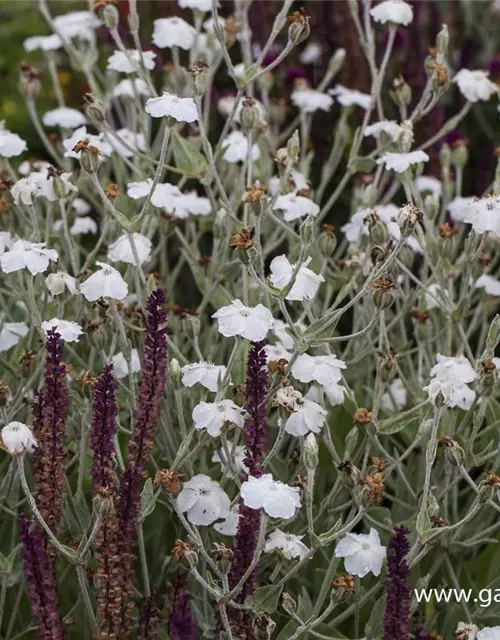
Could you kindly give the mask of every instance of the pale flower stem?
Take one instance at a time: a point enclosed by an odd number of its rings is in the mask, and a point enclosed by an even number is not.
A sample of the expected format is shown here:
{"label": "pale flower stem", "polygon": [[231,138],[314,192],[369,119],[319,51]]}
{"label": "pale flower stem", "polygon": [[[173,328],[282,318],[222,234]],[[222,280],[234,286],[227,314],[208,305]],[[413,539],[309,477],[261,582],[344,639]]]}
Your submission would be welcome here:
{"label": "pale flower stem", "polygon": [[140,562],[143,581],[144,592],[144,596],[149,599],[151,593],[148,568],[146,554],[144,538],[142,522],[137,525],[137,538],[139,549]]}
{"label": "pale flower stem", "polygon": [[99,628],[97,622],[94,611],[90,596],[88,584],[84,565],[77,565],[76,569],[77,573],[78,581],[82,595],[83,600],[91,629],[93,633],[98,633]]}
{"label": "pale flower stem", "polygon": [[58,156],[53,147],[50,143],[47,137],[40,121],[34,100],[32,97],[26,97],[26,105],[30,119],[35,129],[47,152],[55,163],[57,167],[64,167],[64,160]]}
{"label": "pale flower stem", "polygon": [[59,207],[61,215],[63,232],[67,245],[71,263],[73,274],[76,278],[79,272],[78,257],[78,250],[75,246],[72,240],[69,230],[68,224],[68,220],[66,208],[64,200],[60,199],[59,202]]}
{"label": "pale flower stem", "polygon": [[434,412],[432,427],[427,446],[425,459],[426,463],[424,480],[421,498],[421,507],[416,519],[416,529],[420,537],[428,526],[428,519],[427,512],[432,470],[436,456],[438,439],[437,437],[440,421],[443,411],[443,407],[436,406]]}

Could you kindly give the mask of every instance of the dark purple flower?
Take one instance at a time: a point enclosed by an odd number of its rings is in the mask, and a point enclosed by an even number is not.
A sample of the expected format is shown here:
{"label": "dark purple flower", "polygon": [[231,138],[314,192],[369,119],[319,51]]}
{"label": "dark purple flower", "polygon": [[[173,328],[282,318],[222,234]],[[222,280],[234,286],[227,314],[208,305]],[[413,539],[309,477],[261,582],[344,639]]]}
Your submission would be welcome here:
{"label": "dark purple flower", "polygon": [[113,365],[106,365],[95,386],[93,397],[93,418],[91,428],[90,448],[93,452],[92,463],[92,471],[93,485],[96,492],[114,487],[116,480],[114,461],[114,439],[116,432],[116,417],[118,409],[115,399],[115,393],[118,385],[112,373]]}
{"label": "dark purple flower", "polygon": [[261,464],[264,455],[268,447],[269,430],[266,424],[266,405],[268,386],[267,359],[265,352],[265,343],[261,341],[253,343],[248,357],[246,386],[247,404],[246,408],[249,415],[244,424],[244,436],[246,447],[246,456],[244,461],[249,470],[249,475],[260,477],[263,472]]}
{"label": "dark purple flower", "polygon": [[52,530],[57,531],[61,516],[65,485],[65,453],[63,444],[66,437],[66,421],[68,405],[68,394],[66,378],[66,369],[63,359],[63,343],[59,334],[53,329],[47,333],[45,367],[43,388],[37,393],[33,410],[34,418],[34,433],[39,443],[34,454],[34,475],[33,479],[38,507],[44,519]]}
{"label": "dark purple flower", "polygon": [[158,622],[158,612],[155,600],[155,596],[151,595],[150,597],[144,598],[141,606],[139,618],[139,626],[136,638],[139,640],[155,640],[157,636]]}
{"label": "dark purple flower", "polygon": [[26,583],[32,617],[36,630],[36,635],[39,640],[63,640],[65,636],[63,631],[61,618],[58,608],[58,601],[55,581],[53,576],[51,560],[46,552],[44,535],[40,530],[32,526],[32,522],[27,520],[22,513],[19,518],[19,537],[22,544],[21,553],[23,564],[23,572]]}
{"label": "dark purple flower", "polygon": [[467,137],[458,129],[454,129],[443,137],[442,141],[443,145],[445,143],[452,147],[462,144],[468,145],[469,142]]}
{"label": "dark purple flower", "polygon": [[486,68],[489,72],[491,81],[499,83],[498,82],[500,79],[500,56],[495,56],[489,60]]}
{"label": "dark purple flower", "polygon": [[296,80],[299,79],[308,80],[310,83],[310,77],[308,71],[304,68],[298,65],[294,65],[287,68],[285,78],[285,86],[289,88],[293,87]]}
{"label": "dark purple flower", "polygon": [[[261,516],[260,510],[250,508],[240,503],[239,508],[239,516],[237,532],[233,551],[234,557],[229,576],[229,583],[231,588],[235,587],[243,576],[250,565],[257,545]],[[244,601],[246,597],[254,592],[255,588],[255,570],[246,581],[238,597],[238,601]]]}
{"label": "dark purple flower", "polygon": [[167,625],[167,629],[170,640],[197,640],[198,636],[197,629],[197,625],[190,606],[192,596],[187,588],[186,579],[181,576],[177,576],[173,581],[169,589],[169,617]]}
{"label": "dark purple flower", "polygon": [[387,593],[383,624],[384,628],[383,640],[409,640],[409,619],[411,599],[411,586],[407,581],[410,571],[405,558],[409,550],[409,546],[407,538],[408,529],[403,526],[395,528],[395,533],[388,542],[387,559],[388,568],[387,579]]}

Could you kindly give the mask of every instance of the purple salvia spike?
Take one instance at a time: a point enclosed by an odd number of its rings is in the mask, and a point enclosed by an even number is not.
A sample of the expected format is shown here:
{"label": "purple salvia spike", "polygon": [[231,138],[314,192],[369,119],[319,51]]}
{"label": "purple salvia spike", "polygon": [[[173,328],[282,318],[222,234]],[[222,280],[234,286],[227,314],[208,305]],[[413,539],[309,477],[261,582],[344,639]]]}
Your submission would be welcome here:
{"label": "purple salvia spike", "polygon": [[155,600],[155,594],[143,599],[142,605],[140,611],[139,622],[139,626],[137,634],[137,640],[156,640],[158,627],[158,612]]}
{"label": "purple salvia spike", "polygon": [[249,474],[258,477],[263,473],[261,465],[263,457],[267,450],[269,433],[266,423],[266,404],[268,387],[267,358],[265,352],[265,343],[262,341],[253,343],[248,357],[246,386],[247,404],[246,408],[249,415],[245,422],[244,429],[244,434],[246,449],[245,463],[249,470]]}
{"label": "purple salvia spike", "polygon": [[170,640],[198,640],[197,625],[190,606],[192,596],[187,588],[185,579],[179,576],[172,583],[169,590],[169,600],[170,604],[167,628]]}
{"label": "purple salvia spike", "polygon": [[407,537],[408,531],[405,527],[395,527],[395,533],[388,542],[387,563],[388,567],[387,582],[387,593],[383,624],[384,628],[383,640],[409,640],[409,619],[411,599],[411,586],[407,581],[410,571],[406,559],[409,549]]}
{"label": "purple salvia spike", "polygon": [[39,640],[63,640],[65,636],[62,626],[62,622],[58,607],[57,592],[52,570],[52,563],[45,549],[45,541],[43,533],[21,514],[19,518],[19,537],[22,544],[21,553],[23,564],[23,572],[27,587],[31,612],[36,629],[36,635]]}
{"label": "purple salvia spike", "polygon": [[94,492],[111,489],[115,486],[116,481],[114,459],[114,439],[116,432],[116,417],[118,409],[115,399],[115,394],[118,384],[112,374],[112,365],[106,365],[95,386],[93,397],[93,417],[91,431],[90,447],[93,453],[92,462],[92,473]]}

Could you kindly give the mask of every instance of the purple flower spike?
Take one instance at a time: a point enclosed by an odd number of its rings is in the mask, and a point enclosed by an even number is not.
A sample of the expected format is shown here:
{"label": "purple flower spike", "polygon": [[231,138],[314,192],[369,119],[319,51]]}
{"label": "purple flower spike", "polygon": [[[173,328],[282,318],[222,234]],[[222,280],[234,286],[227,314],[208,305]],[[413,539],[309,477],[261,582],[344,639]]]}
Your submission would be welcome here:
{"label": "purple flower spike", "polygon": [[57,531],[61,517],[65,485],[65,453],[63,444],[66,437],[66,421],[68,405],[68,394],[66,378],[66,368],[63,361],[64,349],[60,335],[53,329],[47,332],[44,385],[37,395],[34,408],[34,433],[38,441],[34,456],[34,483],[37,499],[37,505],[44,519],[53,531]]}
{"label": "purple flower spike", "polygon": [[264,341],[253,343],[248,359],[246,387],[247,401],[247,411],[250,417],[245,421],[244,430],[245,443],[247,448],[245,462],[249,470],[249,475],[260,477],[263,472],[261,464],[264,455],[268,447],[269,430],[266,424],[266,403],[268,387],[267,360]]}
{"label": "purple flower spike", "polygon": [[192,595],[187,589],[186,580],[179,576],[172,583],[169,590],[169,596],[170,606],[168,623],[167,628],[170,640],[197,640],[198,636],[197,629],[197,625],[190,606]]}
{"label": "purple flower spike", "polygon": [[387,596],[383,622],[384,626],[384,633],[383,640],[409,640],[409,619],[411,599],[411,587],[407,580],[410,571],[405,558],[409,550],[409,546],[407,538],[408,530],[404,527],[395,527],[395,532],[388,544],[388,554]]}
{"label": "purple flower spike", "polygon": [[46,552],[44,534],[38,529],[32,527],[32,523],[22,513],[19,518],[19,535],[22,546],[21,553],[23,564],[23,571],[27,586],[31,612],[36,629],[36,635],[39,640],[63,640],[65,636],[63,631],[61,618],[58,608],[58,601],[55,583],[52,571],[52,562]]}
{"label": "purple flower spike", "polygon": [[116,432],[116,417],[118,409],[115,399],[115,394],[118,384],[112,374],[112,365],[106,365],[95,386],[93,398],[93,417],[91,431],[90,447],[93,453],[92,464],[92,473],[94,489],[96,492],[113,487],[116,482],[114,466],[114,439]]}

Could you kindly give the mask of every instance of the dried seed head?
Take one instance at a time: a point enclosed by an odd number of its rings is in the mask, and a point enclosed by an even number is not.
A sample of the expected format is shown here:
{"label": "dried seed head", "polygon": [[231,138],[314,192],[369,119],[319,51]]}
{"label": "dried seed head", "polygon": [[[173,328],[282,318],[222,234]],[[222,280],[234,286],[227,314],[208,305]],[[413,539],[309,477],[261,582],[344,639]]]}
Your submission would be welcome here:
{"label": "dried seed head", "polygon": [[381,310],[387,309],[393,304],[395,297],[394,293],[395,287],[392,278],[385,276],[383,276],[378,278],[369,285],[373,290],[373,301],[376,307]]}
{"label": "dried seed head", "polygon": [[359,479],[359,484],[362,488],[360,497],[363,503],[367,506],[379,503],[383,500],[385,487],[383,481],[384,475],[380,472],[372,474],[367,474]]}
{"label": "dried seed head", "polygon": [[193,566],[197,563],[198,557],[193,543],[177,539],[174,544],[171,554],[177,561],[189,566]]}
{"label": "dried seed head", "polygon": [[288,592],[284,592],[281,601],[281,605],[285,612],[291,616],[296,613],[297,607],[297,603],[294,599]]}
{"label": "dried seed head", "polygon": [[354,577],[350,574],[346,574],[341,576],[337,576],[331,583],[332,590],[336,598],[344,599],[352,596],[355,592],[355,582]]}
{"label": "dried seed head", "polygon": [[310,27],[310,17],[305,12],[303,8],[298,11],[295,11],[291,14],[287,16],[287,22],[289,25],[289,29],[288,34],[289,40],[293,45],[297,45],[301,42],[308,38],[311,30]]}
{"label": "dried seed head", "polygon": [[105,193],[106,195],[109,199],[113,199],[117,198],[120,194],[120,191],[118,185],[114,183],[110,183],[105,189]]}
{"label": "dried seed head", "polygon": [[357,425],[364,425],[372,423],[374,418],[373,413],[369,411],[365,408],[360,408],[356,410],[356,411],[353,417],[353,423]]}
{"label": "dried seed head", "polygon": [[248,229],[242,229],[241,231],[233,235],[230,240],[229,246],[234,249],[237,248],[248,249],[254,246],[254,242]]}
{"label": "dried seed head", "polygon": [[460,233],[459,229],[451,226],[447,221],[439,226],[439,234],[442,239],[447,240],[451,239],[455,236]]}
{"label": "dried seed head", "polygon": [[267,195],[267,190],[261,183],[256,183],[246,188],[246,201],[250,203],[255,203],[260,201],[261,197]]}
{"label": "dried seed head", "polygon": [[0,380],[0,407],[3,407],[7,405],[10,400],[11,395],[10,393],[10,389],[6,383],[2,380]]}
{"label": "dried seed head", "polygon": [[415,320],[416,320],[418,324],[423,325],[425,325],[429,319],[430,318],[430,314],[426,311],[424,311],[419,309],[415,309],[410,312],[410,316]]}
{"label": "dried seed head", "polygon": [[465,456],[464,451],[460,445],[455,441],[448,437],[444,436],[438,440],[438,447],[444,448],[445,456],[447,460],[451,465],[456,467],[460,466],[463,462]]}
{"label": "dried seed head", "polygon": [[94,373],[90,371],[87,371],[76,381],[82,384],[90,386],[91,389],[94,389],[98,379],[98,376],[94,374]]}
{"label": "dried seed head", "polygon": [[167,469],[163,469],[156,472],[154,479],[154,484],[162,486],[166,491],[168,493],[175,496],[179,494],[182,488],[182,474],[177,471]]}
{"label": "dried seed head", "polygon": [[432,526],[436,528],[442,528],[448,526],[449,526],[449,522],[447,519],[437,516],[432,516],[430,519]]}
{"label": "dried seed head", "polygon": [[214,542],[212,548],[212,555],[220,571],[225,575],[229,573],[234,557],[233,551],[221,543]]}

